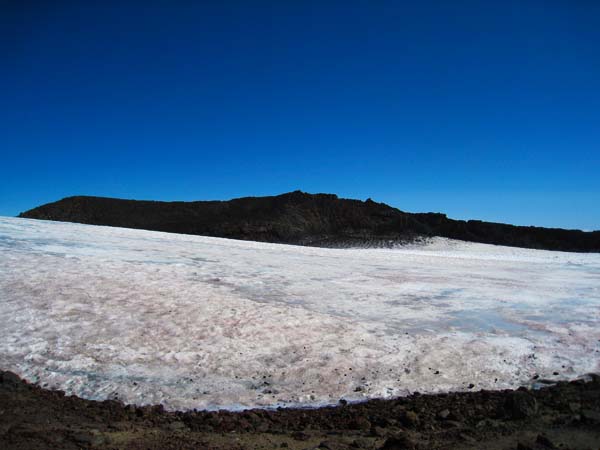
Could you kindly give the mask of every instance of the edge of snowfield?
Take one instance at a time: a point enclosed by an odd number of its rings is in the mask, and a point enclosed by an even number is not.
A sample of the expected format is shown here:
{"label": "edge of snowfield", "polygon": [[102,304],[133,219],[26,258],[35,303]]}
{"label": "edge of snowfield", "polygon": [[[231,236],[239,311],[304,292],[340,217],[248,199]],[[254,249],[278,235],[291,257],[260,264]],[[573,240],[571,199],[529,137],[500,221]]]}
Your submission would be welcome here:
{"label": "edge of snowfield", "polygon": [[405,395],[415,391],[428,392],[513,388],[530,383],[534,377],[569,380],[590,372],[600,372],[600,255],[544,251],[486,245],[436,238],[421,244],[392,249],[332,249],[281,245],[118,228],[0,217],[0,369],[14,371],[29,381],[91,399],[117,398],[129,404],[161,404],[173,410],[329,405],[343,398],[352,401]]}

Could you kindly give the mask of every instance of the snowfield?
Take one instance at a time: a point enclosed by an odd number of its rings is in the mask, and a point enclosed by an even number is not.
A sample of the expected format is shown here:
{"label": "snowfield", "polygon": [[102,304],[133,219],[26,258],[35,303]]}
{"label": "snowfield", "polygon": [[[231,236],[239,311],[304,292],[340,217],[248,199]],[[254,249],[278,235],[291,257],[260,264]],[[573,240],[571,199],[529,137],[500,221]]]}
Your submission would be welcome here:
{"label": "snowfield", "polygon": [[473,389],[501,389],[531,383],[535,374],[547,379],[568,379],[600,370],[600,255],[529,250],[439,239],[395,249],[325,249],[260,243],[117,228],[0,217],[0,369],[14,371],[30,381],[92,399],[117,398],[127,403],[146,404],[163,403],[167,409],[210,409],[332,404],[343,398],[349,400],[406,395],[414,391],[432,392]]}

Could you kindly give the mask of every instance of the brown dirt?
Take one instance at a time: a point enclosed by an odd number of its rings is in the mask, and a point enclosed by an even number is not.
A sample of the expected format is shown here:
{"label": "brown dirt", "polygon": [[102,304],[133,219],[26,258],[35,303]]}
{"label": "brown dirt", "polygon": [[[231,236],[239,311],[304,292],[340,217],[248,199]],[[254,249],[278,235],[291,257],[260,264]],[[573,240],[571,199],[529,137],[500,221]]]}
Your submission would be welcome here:
{"label": "brown dirt", "polygon": [[358,404],[343,404],[333,407],[313,409],[250,410],[242,412],[166,412],[159,406],[138,407],[113,401],[98,402],[65,395],[60,391],[50,391],[25,382],[11,372],[0,372],[0,449],[81,448],[130,449],[263,449],[278,448],[299,449],[318,448],[334,450],[341,449],[537,449],[600,449],[600,376],[593,375],[588,381],[563,382],[541,390],[487,391],[433,395],[419,395],[391,400],[374,400]]}

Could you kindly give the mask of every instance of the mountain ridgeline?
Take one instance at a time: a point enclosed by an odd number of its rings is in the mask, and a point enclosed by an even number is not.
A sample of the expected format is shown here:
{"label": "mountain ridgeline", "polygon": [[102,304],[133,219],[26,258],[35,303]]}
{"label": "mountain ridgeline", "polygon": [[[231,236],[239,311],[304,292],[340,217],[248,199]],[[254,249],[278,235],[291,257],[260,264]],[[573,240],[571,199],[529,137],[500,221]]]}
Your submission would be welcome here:
{"label": "mountain ridgeline", "polygon": [[407,213],[382,203],[339,198],[331,194],[309,194],[297,191],[276,196],[240,198],[226,201],[167,202],[130,200],[83,196],[70,197],[34,208],[19,215],[18,217],[101,225],[268,242],[330,247],[366,246],[375,247],[387,247],[425,237],[437,236],[483,243],[540,249],[585,252],[600,252],[600,231],[588,232],[549,228],[517,226],[473,220],[466,221],[449,219],[443,213]]}

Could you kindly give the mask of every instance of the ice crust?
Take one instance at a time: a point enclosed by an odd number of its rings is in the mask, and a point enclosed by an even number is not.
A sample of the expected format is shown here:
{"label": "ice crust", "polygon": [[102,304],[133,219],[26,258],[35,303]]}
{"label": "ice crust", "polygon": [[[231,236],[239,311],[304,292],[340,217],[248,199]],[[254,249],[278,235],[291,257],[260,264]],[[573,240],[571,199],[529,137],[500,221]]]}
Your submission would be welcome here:
{"label": "ice crust", "polygon": [[404,395],[415,391],[426,392],[466,390],[471,382],[475,389],[502,389],[529,383],[536,374],[544,378],[567,379],[600,370],[600,255],[542,251],[479,244],[436,238],[422,244],[390,249],[324,249],[15,218],[0,218],[0,369],[11,370],[33,382],[92,399],[117,398],[127,403],[147,404],[163,403],[167,409],[204,409],[326,405],[342,399],[353,400]]}

